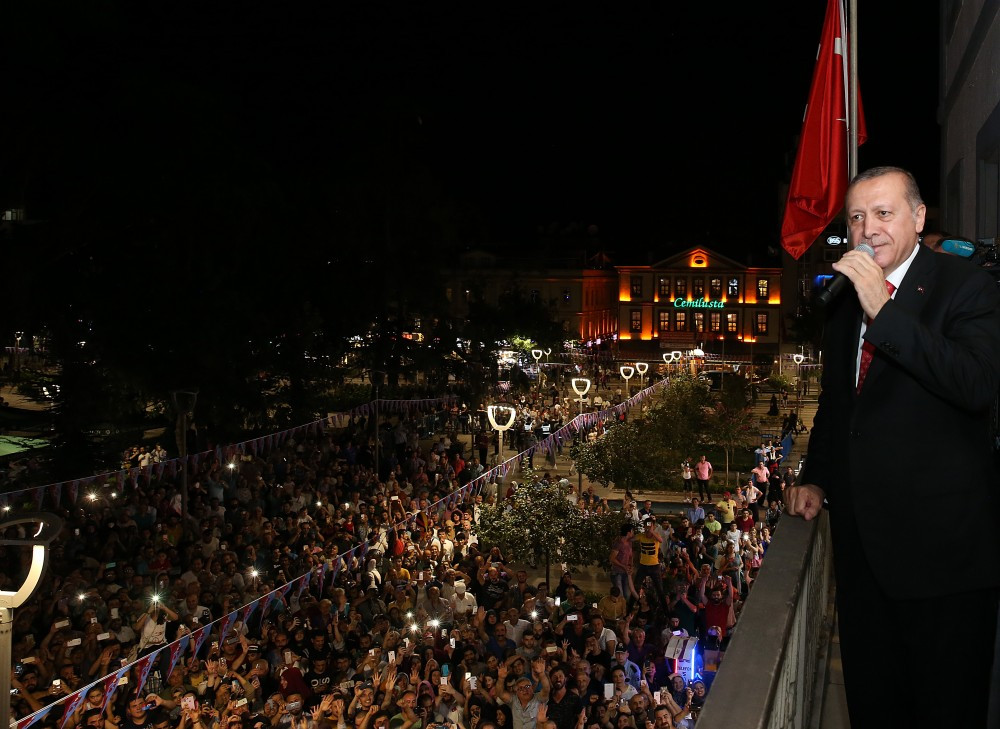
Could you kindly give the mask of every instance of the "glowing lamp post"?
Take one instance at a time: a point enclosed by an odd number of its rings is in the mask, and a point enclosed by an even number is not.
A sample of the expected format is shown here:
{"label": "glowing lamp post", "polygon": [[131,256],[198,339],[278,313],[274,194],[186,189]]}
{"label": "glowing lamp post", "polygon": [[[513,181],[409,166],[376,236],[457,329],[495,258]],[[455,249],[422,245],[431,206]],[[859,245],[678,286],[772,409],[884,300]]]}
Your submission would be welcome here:
{"label": "glowing lamp post", "polygon": [[796,365],[796,376],[797,398],[797,402],[801,408],[801,396],[802,392],[801,375],[801,365],[805,358],[803,354],[797,353],[793,355],[793,360]]}
{"label": "glowing lamp post", "polygon": [[664,353],[662,356],[664,362],[667,366],[668,370],[668,376],[673,373],[671,365],[680,362],[683,353],[679,350],[674,350],[669,353]]}
{"label": "glowing lamp post", "polygon": [[[0,590],[0,675],[0,727],[7,728],[10,724],[10,674],[14,609],[24,604],[32,595],[40,584],[46,568],[49,544],[62,530],[63,522],[61,518],[48,513],[26,513],[0,523],[0,545],[31,546],[31,563],[23,583],[15,592]],[[37,524],[37,529],[24,539],[3,537],[8,528],[21,524]]]}
{"label": "glowing lamp post", "polygon": [[640,389],[642,389],[644,385],[644,375],[648,370],[649,364],[645,362],[637,362],[635,365],[635,371],[639,374],[640,378]]}
{"label": "glowing lamp post", "polygon": [[[591,380],[584,378],[572,378],[571,385],[578,398],[580,405],[580,410],[581,422],[578,428],[578,433],[582,431],[583,400],[592,385]],[[582,493],[582,473],[578,469],[578,493]]]}
{"label": "glowing lamp post", "polygon": [[24,333],[23,331],[15,331],[15,336],[14,366],[15,373],[19,372],[20,366],[20,343]]}
{"label": "glowing lamp post", "polygon": [[543,351],[540,349],[532,349],[530,353],[535,361],[536,365],[536,371],[538,372],[540,380],[542,377],[542,371],[540,365],[540,360],[543,355]]}
{"label": "glowing lamp post", "polygon": [[[500,452],[500,463],[504,462],[504,433],[513,426],[516,415],[516,411],[514,407],[503,405],[488,405],[487,412],[488,419],[491,425],[498,433]],[[505,416],[506,420],[502,420]]]}
{"label": "glowing lamp post", "polygon": [[[635,364],[635,368],[638,373],[640,377],[640,392],[644,387],[644,375],[648,370],[649,364],[645,362],[638,362]],[[642,403],[640,406],[642,412],[644,412],[644,406]]]}
{"label": "glowing lamp post", "polygon": [[696,374],[697,358],[705,358],[705,353],[700,346],[690,351],[691,363],[691,374],[694,375]]}
{"label": "glowing lamp post", "polygon": [[624,365],[619,368],[621,378],[622,377],[625,381],[626,387],[626,398],[630,397],[630,386],[629,381],[635,374],[636,370],[633,366]]}

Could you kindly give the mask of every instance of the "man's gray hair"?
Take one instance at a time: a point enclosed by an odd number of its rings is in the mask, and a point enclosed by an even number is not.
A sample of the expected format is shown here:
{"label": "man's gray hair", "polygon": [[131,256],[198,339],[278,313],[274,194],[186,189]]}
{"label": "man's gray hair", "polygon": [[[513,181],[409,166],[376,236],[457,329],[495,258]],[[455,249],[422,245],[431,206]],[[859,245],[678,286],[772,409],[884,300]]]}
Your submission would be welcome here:
{"label": "man's gray hair", "polygon": [[854,177],[847,190],[848,195],[853,187],[858,183],[870,180],[890,174],[899,174],[903,176],[905,185],[904,195],[911,209],[911,213],[915,215],[918,207],[924,204],[916,179],[908,170],[894,166],[877,166],[864,171]]}

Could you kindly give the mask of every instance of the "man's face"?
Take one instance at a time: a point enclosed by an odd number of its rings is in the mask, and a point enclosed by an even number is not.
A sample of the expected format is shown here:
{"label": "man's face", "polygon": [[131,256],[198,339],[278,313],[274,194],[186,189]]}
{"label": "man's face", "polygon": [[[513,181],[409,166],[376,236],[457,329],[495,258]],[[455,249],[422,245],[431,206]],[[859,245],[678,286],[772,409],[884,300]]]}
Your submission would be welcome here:
{"label": "man's face", "polygon": [[669,709],[663,707],[655,713],[655,720],[654,722],[656,729],[669,729],[672,725],[671,717]]}
{"label": "man's face", "polygon": [[898,173],[890,173],[879,177],[857,183],[849,191],[845,206],[848,218],[849,234],[852,249],[862,242],[870,245],[875,251],[874,259],[886,276],[893,272],[912,252],[918,241],[918,236],[924,226],[926,207],[921,204],[914,212],[905,198],[905,177]]}
{"label": "man's face", "polygon": [[145,699],[142,697],[132,698],[128,705],[129,713],[136,719],[142,720],[145,716],[146,712],[144,708],[145,704]]}

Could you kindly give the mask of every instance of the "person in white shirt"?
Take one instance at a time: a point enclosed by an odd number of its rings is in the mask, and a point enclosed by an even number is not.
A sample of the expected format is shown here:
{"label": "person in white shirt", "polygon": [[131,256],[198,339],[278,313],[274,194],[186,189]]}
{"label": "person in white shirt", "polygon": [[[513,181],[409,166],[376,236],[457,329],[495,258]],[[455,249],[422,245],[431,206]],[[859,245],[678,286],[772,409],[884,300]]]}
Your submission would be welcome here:
{"label": "person in white shirt", "polygon": [[507,632],[509,639],[513,640],[516,644],[520,645],[522,636],[526,630],[531,630],[532,623],[520,617],[520,612],[517,607],[512,607],[507,612],[508,619],[504,623],[507,628]]}
{"label": "person in white shirt", "polygon": [[467,616],[473,614],[477,611],[478,607],[475,597],[471,593],[466,590],[466,583],[460,580],[455,582],[454,586],[455,592],[451,597],[451,602],[454,615],[457,616],[463,614]]}
{"label": "person in white shirt", "polygon": [[615,648],[618,641],[617,636],[614,631],[606,627],[604,619],[599,613],[592,616],[591,621],[591,625],[593,634],[597,639],[599,648],[609,656],[613,656],[615,652]]}

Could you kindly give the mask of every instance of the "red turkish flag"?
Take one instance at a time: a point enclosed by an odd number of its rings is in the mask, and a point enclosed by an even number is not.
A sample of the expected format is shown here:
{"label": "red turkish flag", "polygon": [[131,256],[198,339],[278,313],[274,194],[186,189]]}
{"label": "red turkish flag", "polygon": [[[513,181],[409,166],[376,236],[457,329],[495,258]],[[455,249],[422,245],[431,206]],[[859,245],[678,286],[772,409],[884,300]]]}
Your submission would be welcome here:
{"label": "red turkish flag", "polygon": [[[848,110],[846,94],[847,45],[842,0],[829,0],[808,102],[782,226],[781,238],[783,247],[796,259],[800,258],[842,208],[847,187],[847,140]],[[858,99],[858,144],[863,143],[867,137],[859,92]]]}

